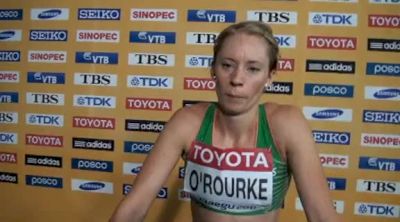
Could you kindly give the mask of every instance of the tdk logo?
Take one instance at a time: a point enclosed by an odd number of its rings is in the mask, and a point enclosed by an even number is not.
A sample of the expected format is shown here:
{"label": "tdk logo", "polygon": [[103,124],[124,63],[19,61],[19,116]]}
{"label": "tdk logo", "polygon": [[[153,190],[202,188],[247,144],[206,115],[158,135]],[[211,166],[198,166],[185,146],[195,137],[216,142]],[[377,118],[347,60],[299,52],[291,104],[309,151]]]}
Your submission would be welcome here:
{"label": "tdk logo", "polygon": [[400,52],[400,40],[392,39],[378,39],[368,38],[368,50],[373,51],[381,51],[396,52]]}
{"label": "tdk logo", "polygon": [[187,19],[187,21],[196,22],[206,22],[225,23],[234,23],[236,20],[236,12],[234,11],[211,10],[210,10],[188,10]]}
{"label": "tdk logo", "polygon": [[29,40],[32,41],[67,41],[68,37],[68,31],[66,30],[30,30],[29,36]]}
{"label": "tdk logo", "polygon": [[69,16],[69,9],[67,8],[57,8],[53,9],[37,8],[33,8],[35,9],[31,9],[31,20],[68,20]]}
{"label": "tdk logo", "polygon": [[22,20],[23,16],[23,9],[0,9],[0,20]]}
{"label": "tdk logo", "polygon": [[34,155],[26,154],[25,157],[25,164],[28,165],[32,165],[48,167],[54,167],[61,168],[62,166],[62,157],[52,156],[48,156]]}
{"label": "tdk logo", "polygon": [[105,151],[113,151],[114,149],[114,140],[101,139],[87,138],[81,138],[73,137],[72,140],[72,147],[78,149],[96,150]]}
{"label": "tdk logo", "polygon": [[284,48],[295,48],[296,46],[296,36],[294,35],[274,35],[274,37],[277,42],[279,46],[279,47]]}
{"label": "tdk logo", "polygon": [[135,43],[147,43],[166,44],[175,44],[176,40],[176,33],[174,32],[161,32],[141,31],[132,31],[131,30],[129,40],[130,38],[130,42]]}
{"label": "tdk logo", "polygon": [[293,93],[293,83],[291,82],[273,82],[273,83],[269,85],[264,88],[264,93],[279,94],[292,95]]}
{"label": "tdk logo", "polygon": [[191,45],[213,45],[219,33],[213,32],[187,32],[186,35],[186,44]]}
{"label": "tdk logo", "polygon": [[306,118],[310,120],[314,120],[333,121],[338,121],[351,122],[352,120],[352,111],[353,110],[349,109],[326,107],[303,107],[303,112]]}
{"label": "tdk logo", "polygon": [[346,179],[344,178],[327,178],[328,184],[329,191],[330,190],[346,190]]}
{"label": "tdk logo", "polygon": [[381,87],[369,86],[365,86],[365,99],[382,100],[386,100],[399,101],[400,99],[400,88]]}
{"label": "tdk logo", "polygon": [[6,71],[0,70],[0,83],[18,83],[20,79],[20,75],[19,71]]}
{"label": "tdk logo", "polygon": [[400,206],[398,205],[393,205],[376,203],[356,202],[355,201],[354,210],[354,214],[358,215],[369,216],[383,217],[394,218],[399,218],[400,212]]}
{"label": "tdk logo", "polygon": [[367,157],[363,156],[359,158],[359,168],[362,169],[380,170],[383,171],[400,171],[400,159],[391,159],[385,158],[371,157]]}
{"label": "tdk logo", "polygon": [[19,96],[18,92],[0,92],[0,104],[7,103],[18,103],[19,101]]}
{"label": "tdk logo", "polygon": [[98,52],[76,52],[75,58],[75,62],[78,63],[83,63],[102,64],[118,64],[118,53]]}
{"label": "tdk logo", "polygon": [[33,83],[52,84],[65,84],[65,73],[61,73],[45,72],[28,72],[27,78],[27,82],[29,83]]}
{"label": "tdk logo", "polygon": [[138,163],[124,162],[123,165],[123,174],[128,175],[135,175],[139,174],[142,168],[143,163]]}
{"label": "tdk logo", "polygon": [[143,53],[129,53],[128,56],[128,64],[131,65],[153,66],[166,66],[171,67],[175,65],[175,55],[173,54],[163,54]]}
{"label": "tdk logo", "polygon": [[159,76],[145,76],[133,75],[129,75],[127,78],[128,87],[137,88],[147,88],[168,89],[172,89],[173,87],[173,77]]}
{"label": "tdk logo", "polygon": [[147,154],[151,151],[154,145],[154,143],[144,142],[129,141],[125,141],[124,144],[124,152],[128,153],[132,153]]}
{"label": "tdk logo", "polygon": [[186,55],[185,58],[185,65],[186,67],[195,68],[210,68],[213,60],[213,56],[194,55]]}
{"label": "tdk logo", "polygon": [[113,183],[100,181],[85,180],[77,179],[71,179],[71,189],[74,191],[92,192],[97,193],[113,194]]}
{"label": "tdk logo", "polygon": [[353,86],[351,85],[343,85],[323,84],[318,84],[306,83],[304,86],[304,95],[309,96],[318,96],[339,97],[345,97],[349,98],[353,97]]}
{"label": "tdk logo", "polygon": [[400,182],[390,181],[370,180],[357,179],[357,192],[379,193],[384,194],[400,194]]}
{"label": "tdk logo", "polygon": [[353,27],[357,26],[357,14],[334,13],[315,12],[310,12],[309,15],[309,25],[313,25],[332,26],[348,26]]}
{"label": "tdk logo", "polygon": [[64,123],[64,116],[62,115],[57,115],[43,114],[27,113],[26,116],[26,124],[30,125],[45,126],[59,127],[63,127]]}
{"label": "tdk logo", "polygon": [[89,170],[105,172],[113,172],[113,163],[112,161],[92,160],[88,159],[84,159],[72,158],[71,161],[71,167],[72,169]]}
{"label": "tdk logo", "polygon": [[166,122],[162,121],[158,121],[140,120],[134,120],[126,119],[125,122],[125,130],[129,131],[133,131],[152,132],[159,133],[164,129]]}
{"label": "tdk logo", "polygon": [[120,20],[120,9],[106,8],[79,8],[78,11],[78,20]]}
{"label": "tdk logo", "polygon": [[10,30],[0,30],[0,42],[6,42],[21,41],[22,37],[22,30],[19,30],[14,29]]}
{"label": "tdk logo", "polygon": [[26,185],[35,186],[45,187],[50,188],[63,188],[63,178],[57,177],[40,176],[34,175],[26,175],[25,179],[26,181]]}
{"label": "tdk logo", "polygon": [[5,132],[0,132],[0,144],[17,144],[18,142],[18,135],[17,133]]}
{"label": "tdk logo", "polygon": [[83,95],[74,95],[73,98],[73,105],[75,106],[82,107],[86,107],[105,108],[115,108],[116,106],[116,97],[114,96],[101,96]]}
{"label": "tdk logo", "polygon": [[74,76],[74,84],[77,85],[84,85],[103,86],[116,86],[117,84],[117,75],[113,74],[101,73],[75,73]]}
{"label": "tdk logo", "polygon": [[314,140],[316,143],[327,144],[347,145],[350,145],[351,138],[351,134],[348,132],[325,131],[320,131],[314,130],[312,132]]}
{"label": "tdk logo", "polygon": [[64,94],[45,93],[27,92],[26,95],[26,103],[29,104],[48,105],[54,105],[63,106],[64,104]]}
{"label": "tdk logo", "polygon": [[19,62],[21,57],[21,55],[20,51],[2,51],[4,50],[0,51],[0,62]]}
{"label": "tdk logo", "polygon": [[255,21],[259,21],[271,24],[297,24],[297,12],[291,11],[247,11],[247,20]]}
{"label": "tdk logo", "polygon": [[18,122],[18,113],[16,112],[8,112],[0,111],[0,124],[17,124]]}
{"label": "tdk logo", "polygon": [[400,112],[396,111],[389,111],[371,110],[363,110],[363,122],[370,123],[378,123],[393,124],[397,125],[400,124]]}
{"label": "tdk logo", "polygon": [[374,75],[393,76],[400,76],[400,64],[386,63],[367,63],[366,74],[369,75]]}
{"label": "tdk logo", "polygon": [[317,60],[307,59],[306,62],[306,71],[309,72],[314,72],[333,73],[354,74],[355,72],[355,66],[356,68],[355,62],[351,61],[344,61],[324,60]]}
{"label": "tdk logo", "polygon": [[18,174],[14,173],[6,172],[0,172],[0,182],[7,183],[11,183],[18,184]]}

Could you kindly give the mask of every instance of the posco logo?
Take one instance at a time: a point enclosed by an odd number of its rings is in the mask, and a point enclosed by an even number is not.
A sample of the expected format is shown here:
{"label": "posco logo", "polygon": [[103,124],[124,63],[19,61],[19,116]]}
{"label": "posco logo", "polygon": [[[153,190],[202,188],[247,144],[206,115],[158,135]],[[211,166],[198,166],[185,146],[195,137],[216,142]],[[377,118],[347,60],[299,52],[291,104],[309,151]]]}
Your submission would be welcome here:
{"label": "posco logo", "polygon": [[129,38],[131,43],[148,43],[153,44],[151,43],[160,44],[175,44],[176,38],[176,33],[174,32],[160,32],[140,31],[132,31]]}
{"label": "posco logo", "polygon": [[400,124],[400,112],[398,111],[389,111],[371,110],[363,110],[363,122],[370,123],[380,123],[393,124],[397,125]]}
{"label": "posco logo", "polygon": [[338,26],[348,26],[352,27],[357,26],[357,14],[334,13],[314,12],[310,12],[309,15],[309,25]]}
{"label": "posco logo", "polygon": [[120,9],[110,8],[79,8],[78,11],[78,20],[120,20]]}
{"label": "posco logo", "polygon": [[329,144],[346,145],[350,145],[351,134],[348,132],[325,131],[320,131],[314,130],[312,132],[314,139],[315,142],[318,143]]}
{"label": "posco logo", "polygon": [[68,31],[66,30],[30,30],[30,32],[29,37],[30,41],[67,41],[68,37]]}
{"label": "posco logo", "polygon": [[0,62],[19,62],[20,60],[21,54],[20,56],[20,51],[0,51]]}
{"label": "posco logo", "polygon": [[188,10],[187,19],[187,21],[196,22],[204,22],[223,23],[232,23],[236,21],[236,12],[234,11],[211,10],[210,10]]}
{"label": "posco logo", "polygon": [[375,75],[394,76],[400,76],[400,64],[386,63],[367,63],[367,67],[366,74],[369,75]]}
{"label": "posco logo", "polygon": [[72,179],[71,182],[71,187],[73,191],[79,191],[90,192],[101,193],[112,194],[113,192],[113,184],[109,182],[97,181],[86,180],[76,179]]}
{"label": "posco logo", "polygon": [[105,172],[113,172],[113,162],[111,161],[92,160],[88,159],[84,159],[72,158],[71,161],[71,167],[72,169],[89,170]]}
{"label": "posco logo", "polygon": [[154,143],[144,142],[129,141],[125,141],[124,144],[124,152],[129,153],[133,153],[148,154],[152,149],[154,145]]}
{"label": "posco logo", "polygon": [[49,9],[33,8],[35,9],[31,9],[31,20],[68,20],[69,16],[69,9],[67,8],[61,8]]}
{"label": "posco logo", "polygon": [[353,97],[353,86],[351,85],[342,85],[322,84],[318,84],[306,83],[304,87],[304,95],[309,96],[319,96],[340,97],[345,97],[349,98]]}
{"label": "posco logo", "polygon": [[26,175],[26,185],[35,186],[45,187],[54,188],[63,188],[63,178],[57,177],[40,176],[32,175]]}
{"label": "posco logo", "polygon": [[22,20],[23,16],[23,9],[0,9],[0,20]]}
{"label": "posco logo", "polygon": [[154,132],[158,133],[162,131],[164,129],[166,122],[161,121],[157,121],[139,120],[134,120],[126,119],[125,122],[125,130],[130,131],[137,131],[150,132]]}
{"label": "posco logo", "polygon": [[306,118],[310,120],[314,120],[335,121],[341,121],[348,122],[352,121],[352,110],[350,109],[336,108],[314,107],[303,107],[303,112]]}

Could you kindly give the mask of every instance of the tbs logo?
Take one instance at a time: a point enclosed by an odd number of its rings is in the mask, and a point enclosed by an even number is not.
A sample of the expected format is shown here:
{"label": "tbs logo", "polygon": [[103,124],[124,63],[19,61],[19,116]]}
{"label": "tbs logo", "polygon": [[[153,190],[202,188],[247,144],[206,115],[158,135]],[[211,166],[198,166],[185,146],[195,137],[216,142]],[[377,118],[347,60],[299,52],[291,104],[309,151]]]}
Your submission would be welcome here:
{"label": "tbs logo", "polygon": [[211,32],[187,32],[186,35],[186,44],[191,45],[213,45],[219,33]]}
{"label": "tbs logo", "polygon": [[357,26],[357,14],[347,14],[341,13],[343,14],[335,13],[328,13],[314,12],[310,12],[309,15],[309,25],[338,26],[348,26],[352,27]]}
{"label": "tbs logo", "polygon": [[97,52],[76,52],[75,62],[78,63],[83,63],[102,64],[118,64],[118,53]]}
{"label": "tbs logo", "polygon": [[247,20],[258,21],[260,21],[271,24],[297,24],[297,12],[289,11],[248,11],[247,14]]}
{"label": "tbs logo", "polygon": [[15,30],[0,30],[0,42],[5,41],[3,42],[10,41],[21,41],[22,37],[22,32],[21,30],[17,30],[13,29]]}
{"label": "tbs logo", "polygon": [[164,66],[171,67],[175,65],[175,55],[173,54],[163,54],[143,53],[129,53],[128,56],[128,64],[131,65],[153,66]]}
{"label": "tbs logo", "polygon": [[187,21],[196,22],[204,22],[223,23],[232,23],[236,21],[236,12],[234,11],[211,10],[210,10],[188,10],[187,19]]}
{"label": "tbs logo", "polygon": [[74,84],[77,85],[85,85],[104,86],[116,86],[117,84],[117,75],[113,74],[101,73],[75,73],[74,76]]}
{"label": "tbs logo", "polygon": [[130,31],[130,42],[137,43],[146,43],[171,44],[175,44],[176,39],[176,35],[175,32],[153,32],[139,31],[141,32],[136,31],[132,31],[131,33]]}
{"label": "tbs logo", "polygon": [[18,122],[18,113],[16,112],[8,112],[0,111],[0,124],[17,124]]}

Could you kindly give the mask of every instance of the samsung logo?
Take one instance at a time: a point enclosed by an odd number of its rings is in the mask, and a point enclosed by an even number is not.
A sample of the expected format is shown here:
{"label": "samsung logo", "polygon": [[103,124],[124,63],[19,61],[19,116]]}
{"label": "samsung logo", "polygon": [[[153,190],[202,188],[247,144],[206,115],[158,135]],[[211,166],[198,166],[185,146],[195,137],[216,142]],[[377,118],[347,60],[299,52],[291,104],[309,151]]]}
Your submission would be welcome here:
{"label": "samsung logo", "polygon": [[36,155],[26,154],[25,157],[25,164],[27,165],[31,165],[48,167],[52,167],[61,168],[62,166],[62,157],[54,156],[48,156]]}
{"label": "samsung logo", "polygon": [[[156,199],[157,198],[164,199],[168,198],[168,188],[166,187],[162,187],[157,195]],[[125,195],[126,195],[133,190],[132,185],[130,184],[123,184],[122,190],[122,194]]]}
{"label": "samsung logo", "polygon": [[275,81],[270,84],[264,87],[264,93],[275,94],[292,95],[293,93],[293,83],[291,82],[277,82]]}
{"label": "samsung logo", "polygon": [[297,12],[293,11],[269,11],[254,10],[250,11],[247,11],[247,20],[255,21],[259,21],[271,24],[291,24],[289,25],[297,24]]}
{"label": "samsung logo", "polygon": [[26,175],[25,177],[26,185],[32,186],[36,186],[50,188],[63,188],[63,178],[59,177],[40,176],[36,175]]}
{"label": "samsung logo", "polygon": [[158,121],[140,120],[136,120],[126,119],[125,122],[125,130],[129,131],[133,131],[152,132],[159,133],[164,129],[166,122],[162,121]]}
{"label": "samsung logo", "polygon": [[369,3],[376,4],[400,4],[400,1],[398,0],[369,0]]}
{"label": "samsung logo", "polygon": [[400,40],[394,39],[382,39],[368,38],[368,50],[373,51],[380,51],[395,52],[399,52],[400,50]]}
{"label": "samsung logo", "polygon": [[306,62],[306,71],[308,72],[312,72],[333,73],[354,74],[356,66],[354,61],[345,61],[325,60],[319,60],[307,59]]}
{"label": "samsung logo", "polygon": [[30,30],[29,36],[29,40],[32,41],[67,41],[68,37],[68,31],[66,30]]}
{"label": "samsung logo", "polygon": [[31,9],[31,20],[68,20],[69,18],[69,9],[67,8],[56,8],[52,9],[38,8],[35,8]]}
{"label": "samsung logo", "polygon": [[306,118],[310,120],[332,121],[352,122],[352,110],[350,109],[339,108],[327,107],[309,107],[305,106],[307,107],[303,107],[303,112]]}
{"label": "samsung logo", "polygon": [[145,88],[166,89],[172,89],[173,87],[173,77],[163,76],[153,76],[133,75],[128,75],[127,80],[127,86],[131,88]]}
{"label": "samsung logo", "polygon": [[309,15],[309,25],[313,25],[332,26],[336,26],[353,27],[357,26],[357,14],[339,13],[335,13],[315,12],[310,12]]}
{"label": "samsung logo", "polygon": [[399,101],[400,99],[400,88],[381,87],[371,86],[365,86],[364,95],[365,93],[365,99],[380,100],[384,100]]}
{"label": "samsung logo", "polygon": [[124,152],[128,153],[132,153],[147,154],[151,151],[154,145],[154,143],[146,142],[128,141],[125,141],[124,144]]}
{"label": "samsung logo", "polygon": [[23,16],[23,9],[0,9],[0,20],[22,20]]}
{"label": "samsung logo", "polygon": [[353,97],[354,87],[351,85],[341,85],[325,84],[321,84],[305,83],[304,88],[304,95],[309,96],[319,96],[338,97],[351,98]]}
{"label": "samsung logo", "polygon": [[171,67],[175,65],[175,55],[173,54],[169,54],[149,53],[129,53],[128,56],[128,64],[130,65],[151,66],[160,66]]}
{"label": "samsung logo", "polygon": [[232,23],[236,22],[236,12],[234,11],[213,10],[212,10],[188,10],[187,17],[187,21],[192,22],[203,22],[222,23]]}
{"label": "samsung logo", "polygon": [[351,136],[350,132],[346,132],[328,131],[323,131],[313,130],[312,132],[314,140],[316,143],[327,144],[346,145],[350,145],[351,140]]}
{"label": "samsung logo", "polygon": [[103,96],[85,95],[74,95],[73,98],[73,106],[81,107],[85,107],[104,108],[110,108],[114,109],[116,106],[116,97],[114,96]]}
{"label": "samsung logo", "polygon": [[3,30],[5,29],[1,30],[0,31],[0,42],[8,42],[21,41],[22,37],[22,30],[12,29]]}
{"label": "samsung logo", "polygon": [[371,216],[377,217],[394,218],[399,218],[400,212],[400,205],[394,205],[379,203],[356,202],[355,201],[354,208],[354,215]]}
{"label": "samsung logo", "polygon": [[346,179],[344,178],[329,178],[328,176],[327,180],[328,182],[328,186],[329,190],[346,190]]}
{"label": "samsung logo", "polygon": [[21,57],[21,55],[20,51],[11,51],[5,50],[7,51],[2,50],[1,52],[0,50],[0,62],[19,62]]}
{"label": "samsung logo", "polygon": [[18,142],[18,135],[17,133],[9,132],[0,132],[0,144],[17,144]]}
{"label": "samsung logo", "polygon": [[65,84],[65,73],[55,72],[28,72],[27,75],[27,82],[30,83],[53,84]]}
{"label": "samsung logo", "polygon": [[274,37],[277,42],[279,47],[282,48],[295,48],[296,46],[296,36],[294,35],[274,35]]}
{"label": "samsung logo", "polygon": [[71,161],[71,168],[73,169],[88,170],[104,172],[113,172],[113,162],[111,161],[96,160],[86,159],[72,158]]}
{"label": "samsung logo", "polygon": [[0,104],[9,103],[18,103],[19,101],[19,96],[18,92],[6,92],[2,91],[4,92],[0,92]]}
{"label": "samsung logo", "polygon": [[211,67],[213,60],[213,56],[209,55],[186,55],[185,58],[185,66],[191,68],[207,68]]}
{"label": "samsung logo", "polygon": [[383,171],[400,171],[400,159],[391,159],[387,158],[371,157],[362,156],[360,157],[359,158],[359,168],[362,169],[378,170]]}
{"label": "samsung logo", "polygon": [[71,187],[72,191],[76,191],[91,192],[96,193],[113,194],[113,183],[101,181],[86,180],[78,179],[73,179],[75,178],[71,179]]}
{"label": "samsung logo", "polygon": [[30,113],[26,113],[26,124],[30,125],[43,126],[59,127],[63,127],[64,123],[64,116],[62,115],[56,115],[44,114]]}
{"label": "samsung logo", "polygon": [[114,151],[114,140],[101,139],[89,138],[85,138],[73,137],[72,140],[72,147],[78,149],[94,150],[105,151]]}
{"label": "samsung logo", "polygon": [[400,112],[396,111],[392,111],[372,110],[363,110],[363,122],[370,123],[375,123],[394,124],[400,124]]}
{"label": "samsung logo", "polygon": [[120,20],[120,9],[112,8],[79,8],[78,11],[78,20]]}
{"label": "samsung logo", "polygon": [[174,32],[163,32],[143,31],[131,31],[129,37],[129,41],[133,43],[140,43],[161,44],[175,44],[176,40],[176,33]]}
{"label": "samsung logo", "polygon": [[400,76],[400,64],[386,63],[367,63],[366,74],[369,75],[375,75],[392,76],[396,77]]}
{"label": "samsung logo", "polygon": [[9,183],[18,184],[18,174],[9,172],[0,172],[0,182],[5,183]]}
{"label": "samsung logo", "polygon": [[138,163],[124,162],[123,165],[123,174],[126,175],[135,175],[139,174],[142,168],[143,163]]}
{"label": "samsung logo", "polygon": [[96,64],[118,64],[118,53],[100,52],[76,52],[75,57],[75,62],[77,63]]}

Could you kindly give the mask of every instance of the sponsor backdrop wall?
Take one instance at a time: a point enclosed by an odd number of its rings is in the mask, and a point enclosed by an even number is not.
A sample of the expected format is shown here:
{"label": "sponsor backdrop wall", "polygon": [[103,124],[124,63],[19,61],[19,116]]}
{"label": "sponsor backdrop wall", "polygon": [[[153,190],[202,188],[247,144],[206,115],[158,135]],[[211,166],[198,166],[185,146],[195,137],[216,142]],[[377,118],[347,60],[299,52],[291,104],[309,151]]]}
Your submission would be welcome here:
{"label": "sponsor backdrop wall", "polygon": [[[312,128],[336,209],[348,221],[399,221],[400,167],[400,112],[399,108],[400,42],[400,0],[310,0],[288,1],[247,0],[237,1],[220,0],[188,1],[51,1],[47,0],[25,1],[14,0],[0,2],[0,210],[0,221],[105,221],[123,196],[132,189],[130,185],[156,138],[173,112],[183,106],[200,101],[215,101],[214,83],[210,78],[208,68],[212,59],[212,43],[221,29],[234,22],[246,20],[260,20],[271,24],[282,51],[278,74],[273,85],[266,89],[262,100],[294,104],[301,107]],[[158,195],[146,221],[190,221],[190,206],[187,195],[181,191],[184,162],[180,161]],[[306,221],[293,182],[282,213],[282,221]]]}

